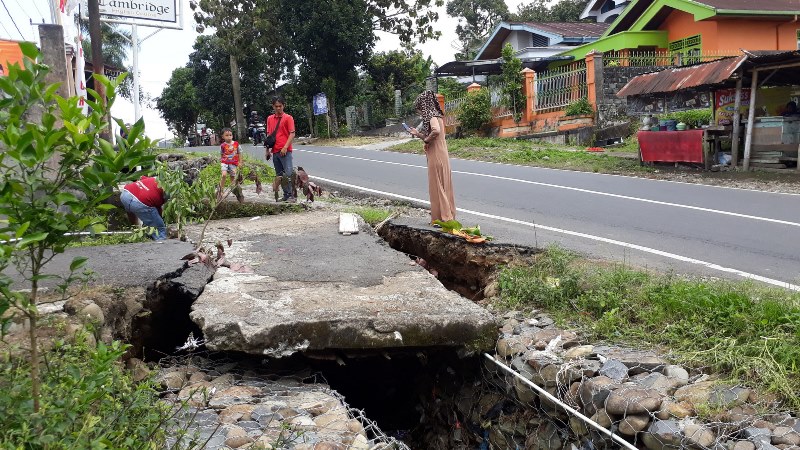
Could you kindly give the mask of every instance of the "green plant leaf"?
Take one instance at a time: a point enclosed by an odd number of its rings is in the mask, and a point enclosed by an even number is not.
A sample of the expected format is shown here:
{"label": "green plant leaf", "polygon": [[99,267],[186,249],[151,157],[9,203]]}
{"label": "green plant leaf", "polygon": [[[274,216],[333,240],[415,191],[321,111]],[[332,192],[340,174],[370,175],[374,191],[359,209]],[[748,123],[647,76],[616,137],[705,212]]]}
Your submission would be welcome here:
{"label": "green plant leaf", "polygon": [[75,257],[70,264],[70,271],[75,271],[85,266],[85,265],[88,260],[88,258],[84,257]]}
{"label": "green plant leaf", "polygon": [[50,233],[44,232],[39,233],[21,238],[16,244],[17,247],[24,247],[32,243],[38,242],[46,239],[49,234]]}
{"label": "green plant leaf", "polygon": [[38,49],[34,43],[30,42],[19,42],[20,49],[24,56],[28,57],[32,60],[36,60],[36,59],[40,53]]}

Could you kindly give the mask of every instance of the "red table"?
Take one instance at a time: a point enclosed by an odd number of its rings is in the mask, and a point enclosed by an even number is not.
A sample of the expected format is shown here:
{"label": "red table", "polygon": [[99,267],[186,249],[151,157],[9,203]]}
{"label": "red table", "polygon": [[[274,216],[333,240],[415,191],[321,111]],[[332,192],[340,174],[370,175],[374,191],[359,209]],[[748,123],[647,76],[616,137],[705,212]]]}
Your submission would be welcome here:
{"label": "red table", "polygon": [[676,131],[640,131],[637,134],[642,162],[680,162],[703,163],[704,129]]}

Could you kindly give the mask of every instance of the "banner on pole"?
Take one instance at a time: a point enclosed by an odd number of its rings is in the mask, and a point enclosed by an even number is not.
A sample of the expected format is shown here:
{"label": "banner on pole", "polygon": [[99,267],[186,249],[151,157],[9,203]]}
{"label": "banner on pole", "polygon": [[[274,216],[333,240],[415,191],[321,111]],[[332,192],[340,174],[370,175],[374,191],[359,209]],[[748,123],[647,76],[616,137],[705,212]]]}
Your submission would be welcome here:
{"label": "banner on pole", "polygon": [[77,43],[75,81],[76,96],[78,97],[78,106],[82,108],[84,115],[88,115],[88,105],[86,101],[87,91],[86,87],[85,66],[85,59],[82,44],[82,34],[79,32]]}
{"label": "banner on pole", "polygon": [[[99,0],[100,15],[164,22],[177,23],[178,17],[176,0]],[[84,10],[88,12],[88,0],[82,0]]]}
{"label": "banner on pole", "polygon": [[318,93],[313,98],[313,114],[317,115],[328,114],[328,105],[327,98],[325,93]]}

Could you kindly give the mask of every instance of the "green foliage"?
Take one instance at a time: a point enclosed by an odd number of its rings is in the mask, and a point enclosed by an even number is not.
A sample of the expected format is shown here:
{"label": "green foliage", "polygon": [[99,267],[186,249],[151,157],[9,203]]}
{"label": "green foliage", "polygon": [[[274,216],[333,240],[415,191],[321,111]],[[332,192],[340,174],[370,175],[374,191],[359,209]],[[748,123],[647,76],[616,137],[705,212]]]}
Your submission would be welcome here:
{"label": "green foliage", "polygon": [[156,99],[156,107],[167,124],[182,138],[188,138],[190,134],[194,132],[200,110],[200,103],[198,95],[193,83],[193,71],[188,66],[174,70],[160,97]]}
{"label": "green foliage", "polygon": [[674,120],[685,123],[688,126],[694,128],[698,128],[711,122],[712,116],[712,112],[711,108],[704,108],[700,109],[674,112],[657,116],[659,120]]}
{"label": "green foliage", "polygon": [[115,245],[133,243],[146,242],[150,240],[149,236],[150,232],[148,227],[141,227],[129,232],[122,232],[110,234],[98,234],[75,241],[69,244],[69,247],[87,247],[100,246]]}
{"label": "green foliage", "polygon": [[516,13],[512,15],[510,20],[524,22],[579,22],[581,14],[590,0],[561,0],[553,4],[548,0],[535,0],[526,4],[520,4]]}
{"label": "green foliage", "polygon": [[389,217],[392,212],[386,209],[369,207],[359,207],[357,208],[353,208],[345,209],[346,212],[351,212],[359,215],[368,225],[375,226]]}
{"label": "green foliage", "polygon": [[158,394],[152,381],[134,383],[119,361],[127,347],[118,342],[107,345],[99,343],[96,349],[87,347],[80,333],[76,344],[58,344],[53,351],[45,355],[48,362],[42,373],[42,402],[39,412],[34,410],[31,395],[30,367],[23,361],[0,361],[0,408],[3,412],[0,416],[0,448],[53,449],[124,449],[165,448],[165,423],[169,412],[166,403],[157,402]]}
{"label": "green foliage", "polygon": [[502,83],[502,88],[503,104],[513,112],[513,117],[515,122],[519,122],[526,107],[526,99],[523,93],[522,86],[523,81],[522,66],[521,60],[514,56],[514,50],[510,43],[506,43],[502,50],[502,73],[501,77]]}
{"label": "green foliage", "polygon": [[657,275],[617,266],[604,268],[594,264],[583,264],[572,257],[565,257],[562,250],[549,249],[531,267],[507,269],[500,274],[501,302],[509,308],[544,307],[557,316],[577,322],[592,338],[618,341],[669,348],[686,364],[711,367],[721,372],[778,393],[794,408],[800,406],[800,373],[796,370],[800,363],[800,295],[782,290],[762,288],[748,283],[696,280]]}
{"label": "green foliage", "polygon": [[454,78],[439,78],[438,81],[438,93],[444,95],[445,101],[449,101],[460,97],[464,95],[466,91],[466,86],[460,83]]}
{"label": "green foliage", "polygon": [[[7,77],[0,77],[0,88],[4,93],[0,102],[0,142],[5,149],[0,154],[0,218],[0,273],[12,265],[30,287],[30,292],[24,295],[10,290],[11,279],[5,275],[0,276],[0,315],[4,329],[10,317],[6,313],[13,305],[30,321],[30,348],[33,409],[39,411],[39,366],[36,328],[39,281],[55,277],[44,272],[45,264],[77,238],[67,232],[104,231],[105,227],[96,212],[114,208],[102,203],[119,183],[139,176],[134,167],[151,165],[154,157],[149,153],[153,143],[143,135],[144,124],[141,119],[129,129],[119,120],[118,125],[127,132],[127,138],[119,140],[117,149],[100,135],[108,127],[104,120],[115,99],[115,90],[122,78],[112,81],[97,75],[94,82],[103,84],[108,94],[106,105],[87,100],[92,112],[86,117],[78,106],[78,98],[64,99],[56,94],[57,85],[45,85],[48,67],[37,62],[39,52],[32,43],[19,43],[24,56],[24,70],[15,65],[9,66]],[[76,258],[70,266],[71,273],[63,281],[64,288],[73,281],[73,274],[85,264],[86,258]],[[93,98],[99,98],[96,92],[90,91]]]}
{"label": "green foliage", "polygon": [[365,67],[365,73],[361,79],[361,88],[363,92],[356,100],[359,105],[366,102],[371,105],[374,122],[382,122],[386,117],[395,117],[395,90],[401,90],[403,95],[403,102],[404,114],[413,110],[412,102],[421,90],[426,78],[431,75],[432,60],[413,48],[377,53],[370,57]]}
{"label": "green foliage", "polygon": [[492,118],[491,113],[491,102],[488,89],[480,89],[480,90],[468,93],[466,99],[458,116],[461,125],[465,130],[474,132],[482,130],[490,124]]}
{"label": "green foliage", "polygon": [[586,97],[582,97],[582,98],[571,103],[565,108],[565,115],[568,116],[584,115],[593,114],[594,110],[591,104]]}
{"label": "green foliage", "polygon": [[509,15],[508,8],[504,0],[448,0],[446,9],[447,15],[459,19],[455,30],[460,42],[459,52],[454,56],[458,60],[470,60],[474,58],[482,45],[500,22],[507,19]]}

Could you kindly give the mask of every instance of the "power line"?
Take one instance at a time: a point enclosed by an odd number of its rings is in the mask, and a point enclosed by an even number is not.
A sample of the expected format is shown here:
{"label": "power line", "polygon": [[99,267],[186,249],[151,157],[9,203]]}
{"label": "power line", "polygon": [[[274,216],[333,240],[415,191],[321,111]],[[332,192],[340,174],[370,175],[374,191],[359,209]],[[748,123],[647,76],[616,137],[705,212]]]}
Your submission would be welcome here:
{"label": "power line", "polygon": [[34,0],[30,3],[32,3],[37,11],[41,17],[43,22],[44,22],[44,14],[41,13],[41,9],[40,11],[36,0]]}
{"label": "power line", "polygon": [[2,22],[0,20],[0,27],[2,27],[8,37],[11,38],[11,33],[8,32],[8,31]]}
{"label": "power line", "polygon": [[32,22],[32,17],[22,5],[19,0],[15,0],[16,3],[24,15],[25,14]]}
{"label": "power line", "polygon": [[14,19],[11,15],[10,12],[7,7],[4,0],[0,0],[0,3],[4,8],[19,34],[23,41],[25,38],[16,23]]}

